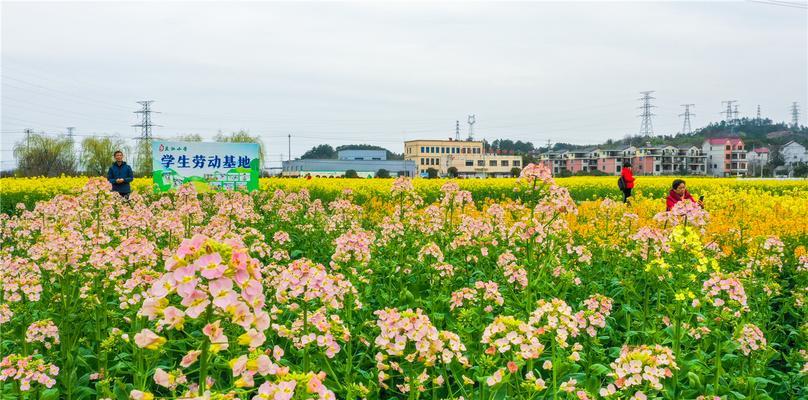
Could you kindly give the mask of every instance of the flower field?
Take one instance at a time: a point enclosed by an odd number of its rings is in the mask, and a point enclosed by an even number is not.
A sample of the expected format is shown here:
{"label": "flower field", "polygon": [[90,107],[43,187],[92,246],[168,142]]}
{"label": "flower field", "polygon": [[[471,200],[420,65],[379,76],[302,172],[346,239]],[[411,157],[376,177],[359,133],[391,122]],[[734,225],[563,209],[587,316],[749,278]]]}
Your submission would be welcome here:
{"label": "flower field", "polygon": [[[316,178],[311,180],[297,179],[261,178],[260,185],[262,190],[271,191],[278,189],[289,191],[307,190],[313,198],[328,201],[336,199],[344,189],[352,189],[356,202],[386,196],[394,179],[338,179]],[[0,212],[11,213],[20,201],[30,208],[37,201],[48,200],[59,194],[75,194],[88,182],[88,177],[63,177],[59,178],[0,178],[0,192],[3,196],[0,206]],[[710,197],[717,192],[734,191],[759,191],[776,194],[808,195],[808,184],[803,180],[740,179],[731,178],[686,177],[688,186]],[[621,200],[622,196],[616,185],[617,177],[572,177],[556,179],[557,184],[567,188],[575,201],[594,200],[606,198]],[[518,199],[513,190],[516,179],[472,179],[456,180],[460,188],[471,192],[475,200],[494,199]],[[673,177],[649,176],[639,176],[635,196],[655,198],[666,197]],[[436,201],[441,195],[440,189],[446,179],[418,179],[413,182],[414,190],[428,202]],[[134,190],[144,193],[152,191],[152,178],[136,178],[132,184]]]}
{"label": "flower field", "polygon": [[136,180],[130,202],[123,202],[102,178],[0,179],[2,247],[0,253],[0,399],[390,399],[808,399],[808,182],[688,178],[687,184],[694,196],[705,195],[705,209],[684,201],[667,213],[662,199],[672,178],[638,177],[639,194],[629,206],[617,202],[616,178],[553,178],[541,167],[527,166],[518,180],[425,180],[265,179],[257,192],[196,193],[191,185],[164,196],[151,193],[149,180]]}

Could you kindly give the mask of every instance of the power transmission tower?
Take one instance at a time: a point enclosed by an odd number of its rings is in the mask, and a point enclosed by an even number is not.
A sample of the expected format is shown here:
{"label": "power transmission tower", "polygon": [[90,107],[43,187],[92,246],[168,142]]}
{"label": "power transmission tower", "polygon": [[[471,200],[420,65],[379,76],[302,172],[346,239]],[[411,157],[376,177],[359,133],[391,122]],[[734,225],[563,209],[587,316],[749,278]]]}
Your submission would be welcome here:
{"label": "power transmission tower", "polygon": [[73,132],[75,128],[76,127],[67,127],[67,135],[68,139],[72,141],[73,139]]}
{"label": "power transmission tower", "polygon": [[722,112],[721,113],[721,114],[725,114],[725,122],[730,125],[732,125],[734,120],[734,117],[733,104],[737,102],[737,100],[729,100],[727,101],[722,101],[722,106],[726,104],[726,110]]}
{"label": "power transmission tower", "polygon": [[761,112],[760,105],[757,105],[756,118],[759,122],[761,119]]}
{"label": "power transmission tower", "polygon": [[793,129],[797,129],[799,126],[799,112],[798,103],[793,101],[791,110],[792,120],[792,125]]}
{"label": "power transmission tower", "polygon": [[476,115],[472,114],[474,115],[469,115],[468,118],[469,132],[468,141],[472,141],[473,139],[473,126],[476,122]]}
{"label": "power transmission tower", "polygon": [[288,134],[288,161],[291,161],[291,134]]}
{"label": "power transmission tower", "polygon": [[152,123],[151,114],[156,112],[151,109],[151,104],[154,100],[146,100],[136,102],[142,106],[141,110],[134,111],[135,114],[140,114],[141,118],[140,123],[131,126],[141,128],[141,134],[138,139],[137,153],[137,169],[140,174],[147,174],[151,168],[151,162],[152,152],[151,148],[152,134],[152,127],[161,126]]}
{"label": "power transmission tower", "polygon": [[641,127],[639,133],[640,135],[645,136],[653,136],[653,131],[652,118],[650,118],[656,114],[651,113],[651,109],[657,107],[651,104],[651,100],[656,99],[650,95],[655,91],[643,91],[645,92],[640,92],[643,96],[639,99],[643,102],[642,106],[638,107],[643,112],[638,116],[642,117]]}
{"label": "power transmission tower", "polygon": [[137,114],[141,114],[141,123],[132,126],[141,128],[141,134],[140,139],[150,139],[152,136],[151,128],[154,126],[159,126],[152,123],[151,120],[151,113],[159,113],[151,109],[151,103],[155,102],[152,100],[145,100],[136,102],[142,106],[141,110],[135,111],[133,112]]}
{"label": "power transmission tower", "polygon": [[455,139],[456,141],[460,141],[460,133],[459,120],[456,120],[456,124]]}
{"label": "power transmission tower", "polygon": [[734,107],[733,111],[734,119],[736,122],[737,124],[739,121],[739,117],[738,106],[737,103]]}
{"label": "power transmission tower", "polygon": [[682,133],[684,134],[688,134],[692,133],[691,124],[691,116],[695,116],[695,114],[690,112],[690,108],[696,106],[693,104],[681,104],[685,109],[684,113],[678,115],[684,117]]}

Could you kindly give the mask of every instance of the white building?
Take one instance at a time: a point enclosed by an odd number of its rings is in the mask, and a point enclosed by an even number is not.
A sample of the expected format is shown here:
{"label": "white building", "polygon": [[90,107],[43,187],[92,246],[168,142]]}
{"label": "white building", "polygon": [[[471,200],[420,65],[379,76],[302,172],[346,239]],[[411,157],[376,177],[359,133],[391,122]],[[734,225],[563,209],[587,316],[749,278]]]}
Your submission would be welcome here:
{"label": "white building", "polygon": [[750,164],[753,163],[757,165],[765,165],[769,163],[769,154],[770,152],[768,148],[763,147],[761,148],[756,148],[747,152],[747,159]]}
{"label": "white building", "polygon": [[755,148],[752,150],[748,151],[746,156],[747,160],[748,172],[750,176],[762,176],[764,167],[769,164],[770,158],[770,150],[764,146],[760,148]]}
{"label": "white building", "polygon": [[784,145],[780,149],[780,153],[784,161],[787,168],[791,169],[795,164],[808,162],[808,154],[806,151],[806,147],[792,140]]}

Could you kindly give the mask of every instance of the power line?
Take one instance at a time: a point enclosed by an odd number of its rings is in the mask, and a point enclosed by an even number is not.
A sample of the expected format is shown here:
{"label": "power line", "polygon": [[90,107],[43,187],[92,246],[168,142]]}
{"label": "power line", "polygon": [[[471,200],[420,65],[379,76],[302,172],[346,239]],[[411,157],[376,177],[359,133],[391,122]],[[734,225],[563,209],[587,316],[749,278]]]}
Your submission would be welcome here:
{"label": "power line", "polygon": [[[5,75],[1,75],[4,79],[8,79],[41,89],[42,90],[52,92],[59,96],[71,98],[72,101],[78,101],[92,104],[96,106],[105,107],[121,111],[126,111],[124,107],[114,105],[104,102],[86,98],[82,96],[78,96],[68,92],[46,87],[38,84],[19,79]],[[28,88],[8,84],[8,82],[3,82],[3,85],[22,90],[32,90]]]}
{"label": "power line", "polygon": [[808,10],[808,4],[804,3],[792,2],[780,1],[770,0],[766,1],[762,0],[749,0],[750,2],[768,5],[787,7]]}
{"label": "power line", "polygon": [[639,93],[643,95],[640,99],[643,103],[639,108],[643,112],[639,115],[642,119],[639,134],[642,136],[653,136],[653,131],[652,118],[650,118],[656,114],[651,113],[651,109],[657,107],[651,104],[651,100],[656,99],[650,95],[655,91],[644,91]]}

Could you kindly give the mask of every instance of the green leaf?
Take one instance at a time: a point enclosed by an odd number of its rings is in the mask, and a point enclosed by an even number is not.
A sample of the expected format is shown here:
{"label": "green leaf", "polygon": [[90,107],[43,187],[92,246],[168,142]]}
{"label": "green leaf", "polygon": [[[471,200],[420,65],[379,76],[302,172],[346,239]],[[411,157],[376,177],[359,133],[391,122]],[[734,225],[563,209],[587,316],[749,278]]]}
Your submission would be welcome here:
{"label": "green leaf", "polygon": [[688,375],[687,373],[689,383],[694,386],[701,387],[702,385],[700,379],[700,377],[696,374],[692,372],[688,372]]}
{"label": "green leaf", "polygon": [[592,364],[589,369],[595,376],[599,376],[603,375],[609,371],[610,369],[604,365],[602,364]]}

